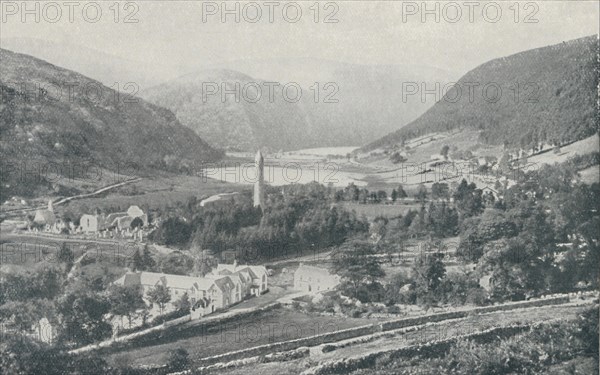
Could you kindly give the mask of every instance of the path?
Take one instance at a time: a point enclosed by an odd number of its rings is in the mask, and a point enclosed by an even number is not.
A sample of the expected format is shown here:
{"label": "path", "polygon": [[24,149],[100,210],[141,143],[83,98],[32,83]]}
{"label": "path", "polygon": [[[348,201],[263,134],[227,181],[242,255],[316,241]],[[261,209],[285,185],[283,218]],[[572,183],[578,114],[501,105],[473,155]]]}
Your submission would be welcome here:
{"label": "path", "polygon": [[[110,190],[116,188],[132,183],[141,181],[144,178],[138,177],[124,181],[106,186],[89,193],[80,194],[69,197],[61,198],[53,202],[52,202],[54,206],[62,204],[70,201],[76,199],[86,198],[94,196]],[[37,206],[39,207],[25,208],[20,208],[0,211],[3,214],[18,212],[19,213],[24,212],[28,212],[46,208],[46,206]]]}

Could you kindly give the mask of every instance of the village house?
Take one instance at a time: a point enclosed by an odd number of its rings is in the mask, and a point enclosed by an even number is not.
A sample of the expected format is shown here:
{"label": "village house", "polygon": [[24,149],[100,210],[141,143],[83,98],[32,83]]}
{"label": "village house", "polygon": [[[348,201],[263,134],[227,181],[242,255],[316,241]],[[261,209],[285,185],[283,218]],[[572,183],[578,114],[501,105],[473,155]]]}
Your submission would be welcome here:
{"label": "village house", "polygon": [[167,309],[173,309],[173,303],[178,301],[186,292],[192,306],[191,314],[193,319],[215,312],[240,302],[251,295],[258,296],[267,291],[268,285],[266,268],[262,266],[238,266],[234,263],[233,265],[220,264],[216,271],[203,277],[187,276],[147,272],[130,272],[113,282],[118,285],[131,286],[137,285],[141,287],[145,299],[149,290],[160,284],[168,288],[171,295],[171,300]]}
{"label": "village house", "polygon": [[50,226],[54,224],[56,220],[56,217],[54,213],[52,201],[49,199],[47,209],[42,209],[36,210],[35,215],[33,221],[36,225],[45,226]]}
{"label": "village house", "polygon": [[91,214],[84,214],[80,219],[80,232],[89,233],[94,233],[108,229],[115,228],[122,231],[129,228],[134,219],[139,218],[142,222],[144,227],[148,225],[148,216],[137,206],[133,205],[125,212],[112,213],[107,215],[101,214],[89,215]]}
{"label": "village house", "polygon": [[294,289],[309,292],[319,292],[333,289],[340,284],[340,276],[330,273],[327,269],[301,264],[300,265],[294,275]]}
{"label": "village house", "polygon": [[243,295],[252,295],[259,296],[268,290],[268,274],[266,269],[264,266],[260,266],[238,265],[236,261],[232,264],[218,264],[216,269],[214,269],[208,277],[238,274],[243,284]]}

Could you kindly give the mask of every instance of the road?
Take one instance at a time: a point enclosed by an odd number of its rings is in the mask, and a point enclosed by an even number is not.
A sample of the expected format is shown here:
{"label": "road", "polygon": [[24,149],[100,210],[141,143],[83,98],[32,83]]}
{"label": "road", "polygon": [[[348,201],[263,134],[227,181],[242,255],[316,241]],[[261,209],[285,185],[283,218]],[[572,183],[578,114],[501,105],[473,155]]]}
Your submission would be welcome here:
{"label": "road", "polygon": [[[68,202],[72,200],[91,197],[102,193],[110,190],[116,188],[132,183],[141,181],[144,178],[138,177],[131,179],[121,182],[109,185],[96,190],[90,193],[80,194],[59,199],[51,203],[55,206]],[[27,208],[21,208],[17,209],[5,210],[1,211],[0,213],[4,214],[17,213],[21,213],[35,211],[39,209],[45,209],[47,206],[37,206],[39,207]]]}

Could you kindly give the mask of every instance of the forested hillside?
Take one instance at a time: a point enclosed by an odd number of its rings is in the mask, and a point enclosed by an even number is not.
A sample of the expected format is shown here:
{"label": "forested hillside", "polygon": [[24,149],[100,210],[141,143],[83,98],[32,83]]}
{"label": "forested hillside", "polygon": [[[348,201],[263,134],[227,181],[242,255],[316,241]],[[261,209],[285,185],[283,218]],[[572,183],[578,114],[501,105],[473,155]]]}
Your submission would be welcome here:
{"label": "forested hillside", "polygon": [[[213,161],[221,157],[221,152],[211,147],[189,129],[181,125],[170,111],[129,95],[125,88],[114,90],[75,72],[64,69],[27,55],[19,54],[0,48],[0,88],[2,96],[0,103],[0,155],[3,171],[15,170],[14,164],[28,161],[32,163],[69,162],[73,164],[89,164],[108,169],[113,169],[120,165],[133,165],[140,169],[160,169],[178,171],[190,170],[203,161]],[[14,173],[3,173],[2,194],[29,195],[37,187],[26,184]]]}
{"label": "forested hillside", "polygon": [[527,51],[488,62],[467,73],[432,108],[416,120],[401,129],[363,147],[364,151],[390,147],[417,136],[435,132],[456,131],[466,128],[481,130],[479,142],[489,144],[498,144],[513,148],[533,148],[541,143],[563,144],[582,139],[598,132],[597,101],[598,73],[598,41],[595,35],[555,45]]}

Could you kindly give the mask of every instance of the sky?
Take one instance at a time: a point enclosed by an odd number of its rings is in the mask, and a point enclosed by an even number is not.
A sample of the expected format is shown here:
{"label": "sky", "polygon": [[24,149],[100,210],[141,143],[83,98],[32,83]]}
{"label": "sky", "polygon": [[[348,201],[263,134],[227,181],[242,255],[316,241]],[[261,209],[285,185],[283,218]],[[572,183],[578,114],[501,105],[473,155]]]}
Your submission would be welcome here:
{"label": "sky", "polygon": [[[0,38],[26,37],[81,45],[141,63],[215,65],[221,62],[239,60],[313,58],[368,65],[421,64],[465,72],[493,58],[598,33],[599,1],[497,1],[493,2],[383,1],[321,1],[271,2],[271,9],[268,1],[247,2],[227,1],[227,7],[235,11],[222,20],[223,2],[198,1],[74,2],[71,19],[68,8],[63,1],[47,2],[28,1],[28,13],[24,12],[23,2],[1,0]],[[426,15],[424,6],[433,12]],[[255,9],[260,9],[262,13],[259,17]],[[303,14],[296,13],[299,6]],[[274,17],[270,21],[270,8]],[[235,21],[236,12],[240,22]]]}

